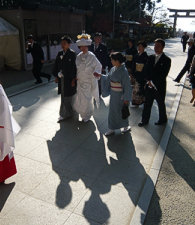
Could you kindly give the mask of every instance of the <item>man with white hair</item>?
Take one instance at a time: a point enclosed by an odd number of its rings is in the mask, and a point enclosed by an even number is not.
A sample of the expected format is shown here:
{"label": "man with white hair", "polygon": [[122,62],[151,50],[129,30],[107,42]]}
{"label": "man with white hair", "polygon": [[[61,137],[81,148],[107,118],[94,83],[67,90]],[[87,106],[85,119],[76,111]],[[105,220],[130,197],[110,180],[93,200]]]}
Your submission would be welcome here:
{"label": "man with white hair", "polygon": [[92,40],[91,41],[91,36],[87,34],[82,34],[77,37],[78,38],[77,42],[76,42],[81,51],[81,53],[77,56],[76,60],[77,72],[77,93],[75,98],[74,107],[76,111],[81,117],[84,122],[88,122],[90,119],[93,113],[93,99],[97,100],[96,101],[97,106],[99,106],[99,100],[98,79],[94,76],[94,72],[95,73],[101,74],[102,69],[102,65],[101,64],[96,57],[92,52],[88,51],[89,46],[91,46]]}

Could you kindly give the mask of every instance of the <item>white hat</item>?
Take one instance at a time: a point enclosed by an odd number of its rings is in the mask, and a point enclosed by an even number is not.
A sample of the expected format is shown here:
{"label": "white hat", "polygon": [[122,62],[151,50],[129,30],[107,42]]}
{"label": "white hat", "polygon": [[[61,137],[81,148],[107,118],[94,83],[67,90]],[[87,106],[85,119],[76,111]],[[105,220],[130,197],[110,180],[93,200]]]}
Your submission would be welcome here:
{"label": "white hat", "polygon": [[78,47],[83,46],[90,46],[92,43],[91,36],[87,34],[83,33],[83,34],[77,36],[78,40],[76,42]]}

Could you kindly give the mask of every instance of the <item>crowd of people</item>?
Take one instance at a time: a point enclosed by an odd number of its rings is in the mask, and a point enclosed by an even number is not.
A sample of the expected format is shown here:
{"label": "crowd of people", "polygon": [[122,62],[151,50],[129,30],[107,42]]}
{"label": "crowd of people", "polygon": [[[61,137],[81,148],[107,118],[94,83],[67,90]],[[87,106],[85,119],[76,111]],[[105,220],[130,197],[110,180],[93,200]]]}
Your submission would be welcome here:
{"label": "crowd of people", "polygon": [[[143,104],[144,108],[141,122],[137,125],[141,126],[148,124],[153,103],[156,98],[159,108],[159,119],[155,125],[160,125],[166,123],[167,119],[165,103],[166,87],[166,78],[170,69],[171,63],[170,58],[165,55],[163,51],[165,44],[164,40],[160,39],[156,39],[154,49],[156,54],[149,57],[145,51],[147,44],[143,41],[138,43],[136,48],[133,40],[128,40],[128,48],[124,54],[117,52],[112,52],[109,58],[107,47],[102,42],[102,35],[96,32],[93,43],[90,35],[84,34],[78,35],[77,44],[81,52],[77,55],[70,49],[71,39],[67,36],[62,37],[61,44],[63,49],[58,54],[56,58],[53,74],[56,78],[59,89],[58,93],[61,93],[61,99],[60,116],[58,122],[61,122],[74,115],[74,111],[81,116],[83,122],[88,122],[93,114],[94,106],[94,99],[98,109],[100,102],[100,96],[106,97],[110,94],[110,102],[108,120],[108,130],[105,134],[106,136],[113,135],[116,129],[122,129],[123,133],[130,130],[128,121],[130,100],[131,100],[131,107],[137,107]],[[131,94],[131,84],[133,86],[132,97]]]}
{"label": "crowd of people", "polygon": [[[166,81],[171,65],[171,59],[164,53],[165,43],[163,39],[156,39],[154,43],[154,50],[155,54],[149,56],[146,52],[147,43],[143,41],[138,42],[136,47],[134,40],[130,39],[125,53],[113,52],[109,55],[107,47],[102,42],[102,37],[101,33],[96,33],[93,42],[90,35],[84,33],[78,35],[76,43],[80,50],[78,56],[70,47],[72,40],[68,35],[61,38],[61,45],[62,49],[57,55],[53,69],[53,74],[58,85],[58,92],[61,96],[61,103],[58,122],[60,123],[76,114],[80,116],[85,124],[93,117],[94,104],[98,109],[101,103],[100,98],[110,96],[110,100],[108,118],[108,129],[104,136],[109,136],[114,135],[116,130],[120,129],[122,134],[130,131],[129,120],[130,112],[128,107],[138,107],[143,104],[143,111],[138,126],[142,127],[148,124],[150,119],[151,111],[154,100],[157,102],[159,111],[159,119],[154,125],[162,125],[167,122],[167,118],[165,101],[166,93]],[[0,107],[0,136],[4,141],[0,141],[0,184],[8,178],[16,173],[16,169],[13,155],[14,143],[14,137],[19,132],[20,128],[12,116],[12,107],[1,85],[0,86],[0,104],[4,107]],[[30,34],[27,52],[32,54],[34,60],[33,65],[33,73],[35,76],[37,84],[42,82],[41,77],[46,77],[50,82],[51,75],[41,73],[44,57],[41,47],[36,43]],[[192,92],[193,96],[191,102],[195,105],[195,48],[193,39],[188,39],[187,42],[189,46],[188,57],[184,67],[175,81],[179,82],[184,73],[189,70],[189,76],[192,86]]]}

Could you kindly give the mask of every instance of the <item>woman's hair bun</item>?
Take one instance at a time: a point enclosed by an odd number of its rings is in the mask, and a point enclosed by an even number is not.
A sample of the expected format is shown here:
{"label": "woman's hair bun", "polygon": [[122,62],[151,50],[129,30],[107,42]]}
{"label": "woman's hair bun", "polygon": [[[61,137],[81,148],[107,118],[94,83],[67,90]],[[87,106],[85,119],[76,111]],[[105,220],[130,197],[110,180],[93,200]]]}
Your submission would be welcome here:
{"label": "woman's hair bun", "polygon": [[119,61],[120,63],[124,63],[126,61],[126,57],[121,53],[119,52],[115,52],[111,54],[111,59],[116,60],[114,61]]}

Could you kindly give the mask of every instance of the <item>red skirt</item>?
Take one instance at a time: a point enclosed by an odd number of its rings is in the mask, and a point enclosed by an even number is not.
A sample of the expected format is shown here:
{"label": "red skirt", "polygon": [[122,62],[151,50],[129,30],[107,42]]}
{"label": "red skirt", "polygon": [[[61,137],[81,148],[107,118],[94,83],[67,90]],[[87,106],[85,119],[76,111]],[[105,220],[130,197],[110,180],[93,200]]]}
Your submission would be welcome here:
{"label": "red skirt", "polygon": [[8,178],[16,174],[17,172],[14,158],[13,156],[10,160],[9,157],[10,156],[6,156],[4,160],[2,161],[0,161],[0,183],[5,181]]}

